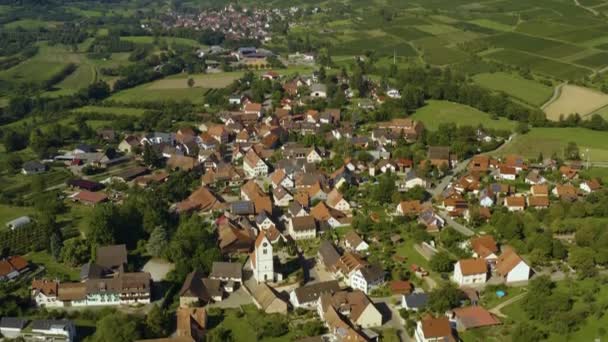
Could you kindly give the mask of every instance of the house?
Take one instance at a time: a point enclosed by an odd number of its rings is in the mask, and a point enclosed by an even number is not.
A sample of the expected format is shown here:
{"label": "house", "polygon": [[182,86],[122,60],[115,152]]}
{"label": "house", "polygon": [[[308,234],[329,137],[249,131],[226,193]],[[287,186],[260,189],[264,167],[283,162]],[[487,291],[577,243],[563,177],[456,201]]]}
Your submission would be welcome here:
{"label": "house", "polygon": [[194,169],[194,168],[198,166],[198,159],[193,157],[177,155],[173,155],[167,160],[166,165],[172,170],[190,171]]}
{"label": "house", "polygon": [[72,179],[67,182],[68,186],[74,189],[80,189],[92,192],[98,191],[104,188],[104,185],[100,183],[92,181],[81,179]]}
{"label": "house", "polygon": [[180,307],[189,307],[193,305],[206,304],[214,301],[218,302],[223,299],[223,291],[221,287],[221,280],[215,280],[204,277],[202,273],[198,271],[194,271],[188,274],[179,292],[179,297]]}
{"label": "house", "polygon": [[477,328],[488,327],[502,324],[498,318],[484,308],[480,306],[470,306],[466,307],[461,307],[453,309],[453,316],[456,321],[456,325],[458,330],[467,330]]}
{"label": "house", "polygon": [[394,280],[389,282],[389,288],[391,292],[392,295],[401,295],[403,296],[411,294],[413,292],[414,288],[413,284],[409,281],[405,280]]}
{"label": "house", "polygon": [[0,281],[11,280],[16,278],[29,270],[29,264],[27,260],[20,256],[10,256],[10,257],[0,260]]}
{"label": "house", "polygon": [[399,136],[403,135],[407,141],[412,141],[417,140],[424,130],[424,126],[420,121],[416,121],[408,118],[395,118],[388,122],[382,122],[378,124],[378,128],[385,128],[389,129]]}
{"label": "house", "polygon": [[296,217],[291,217],[288,222],[288,232],[291,237],[295,240],[312,239],[316,237],[316,224],[315,220],[313,216],[298,216]]}
{"label": "house", "polygon": [[193,308],[185,307],[178,308],[176,313],[177,319],[177,327],[175,335],[179,338],[186,338],[192,341],[200,341],[204,339],[207,329],[207,325],[208,315],[205,308],[195,307]]}
{"label": "house", "polygon": [[311,97],[318,98],[326,98],[327,96],[327,89],[326,85],[318,83],[316,83],[311,85],[310,89],[311,93]]}
{"label": "house", "polygon": [[325,314],[329,306],[333,307],[336,311],[347,317],[354,325],[363,328],[369,328],[382,326],[383,320],[383,316],[366,294],[361,291],[356,290],[351,292],[341,291],[334,293],[327,293],[320,296],[317,306],[317,311],[321,320],[325,320]]}
{"label": "house", "polygon": [[503,159],[503,164],[507,166],[507,167],[511,167],[515,169],[516,173],[518,173],[522,171],[523,170],[527,169],[527,165],[526,165],[522,156],[516,155],[508,155]]}
{"label": "house", "polygon": [[250,149],[246,154],[243,160],[243,170],[245,171],[246,175],[252,178],[262,176],[264,177],[268,175],[269,169],[268,165],[264,162],[254,150],[255,149]]}
{"label": "house", "polygon": [[462,259],[455,263],[452,279],[455,282],[460,286],[467,285],[485,284],[487,280],[487,275],[488,271],[487,267],[487,263],[485,259],[477,258],[473,259]]}
{"label": "house", "polygon": [[32,341],[62,341],[71,342],[75,340],[76,336],[76,329],[74,323],[69,320],[61,319],[63,320],[35,320],[25,329],[31,331],[24,335],[24,337],[30,337]]}
{"label": "house", "polygon": [[359,268],[349,276],[349,283],[352,288],[360,290],[367,294],[384,283],[385,279],[385,271],[379,266],[375,264],[368,264],[363,267]]}
{"label": "house", "polygon": [[479,172],[483,173],[487,172],[490,168],[491,163],[490,161],[490,157],[485,155],[477,155],[473,156],[469,165],[468,166],[469,170],[473,172]]}
{"label": "house", "polygon": [[252,294],[252,298],[257,307],[261,310],[268,314],[276,313],[285,315],[288,311],[288,303],[279,296],[274,289],[265,283],[261,283],[254,289]]}
{"label": "house", "polygon": [[562,200],[568,201],[572,201],[576,200],[578,196],[578,192],[577,190],[573,185],[569,184],[558,184],[552,189],[552,194]]}
{"label": "house", "polygon": [[416,342],[440,342],[438,341],[452,342],[456,341],[453,334],[449,319],[446,317],[436,318],[428,316],[417,322],[415,333]]}
{"label": "house", "polygon": [[579,188],[583,191],[587,193],[595,192],[601,188],[601,186],[600,182],[596,179],[592,179],[590,180],[586,180],[580,183]]}
{"label": "house", "polygon": [[214,194],[206,187],[202,186],[193,192],[189,197],[182,201],[175,204],[175,208],[176,212],[180,213],[196,211],[204,212],[208,212],[221,209],[225,207],[225,206],[221,199]]}
{"label": "house", "polygon": [[24,163],[23,162],[21,173],[25,175],[29,175],[38,174],[45,172],[47,170],[47,166],[37,161],[28,161]]}
{"label": "house", "polygon": [[118,150],[121,152],[129,154],[134,153],[135,149],[141,147],[141,143],[139,138],[131,135],[129,135],[122,140],[118,146]]}
{"label": "house", "polygon": [[428,232],[438,232],[445,224],[445,220],[433,211],[433,209],[428,209],[421,212],[418,217],[418,222],[426,226]]}
{"label": "house", "polygon": [[498,179],[515,181],[517,177],[517,169],[514,167],[505,165],[501,165],[499,168]]}
{"label": "house", "polygon": [[406,173],[405,177],[402,182],[399,182],[399,190],[402,191],[408,190],[418,186],[425,188],[426,188],[427,184],[426,180],[418,176],[417,175],[416,171],[413,169]]}
{"label": "house", "polygon": [[505,247],[502,254],[499,257],[496,264],[496,270],[499,275],[502,276],[507,283],[525,281],[529,280],[531,268],[523,260],[511,247]]}
{"label": "house", "polygon": [[549,207],[550,203],[549,197],[545,196],[529,196],[527,199],[527,205],[529,208],[540,209],[546,209]]}
{"label": "house", "polygon": [[32,219],[28,216],[22,216],[10,221],[5,224],[6,228],[13,230],[23,227],[24,227],[32,223]]}
{"label": "house", "polygon": [[351,207],[347,200],[343,198],[342,194],[335,188],[333,190],[329,192],[327,196],[326,203],[328,206],[332,208],[346,213],[346,212],[350,212],[351,208]]}
{"label": "house", "polygon": [[286,170],[281,168],[276,170],[270,175],[270,177],[271,183],[274,189],[280,186],[284,187],[288,189],[293,189],[295,185],[294,181],[291,177],[287,175]]}
{"label": "house", "polygon": [[533,185],[530,190],[530,193],[534,196],[541,197],[539,196],[546,197],[549,195],[549,189],[548,185],[544,184],[539,184],[537,185]]}
{"label": "house", "polygon": [[316,306],[321,295],[326,294],[332,294],[340,291],[340,287],[338,281],[334,280],[328,281],[320,282],[295,288],[290,294],[290,302],[294,308],[306,308],[311,309]]}
{"label": "house", "polygon": [[396,212],[397,215],[404,216],[414,216],[420,214],[423,209],[421,202],[418,200],[411,200],[409,201],[401,201],[397,207]]}
{"label": "house", "polygon": [[392,88],[387,91],[386,94],[389,98],[395,99],[399,99],[401,98],[401,94],[400,94],[399,90]]}
{"label": "house", "polygon": [[512,212],[515,211],[523,211],[525,208],[526,202],[526,198],[522,196],[509,196],[504,199],[504,205],[508,210]]}
{"label": "house", "polygon": [[39,280],[33,279],[31,286],[31,296],[34,302],[37,307],[57,307],[63,304],[57,300],[59,282],[55,281],[52,281],[44,279]]}
{"label": "house", "polygon": [[443,164],[445,166],[443,167],[452,168],[452,160],[451,155],[450,148],[445,146],[430,146],[428,149],[427,158],[433,166],[440,168]]}
{"label": "house", "polygon": [[473,257],[477,258],[481,258],[485,260],[488,264],[493,265],[495,264],[497,259],[498,249],[495,239],[490,235],[484,235],[477,237],[470,240],[470,245],[473,252]]}
{"label": "house", "polygon": [[354,230],[350,230],[344,237],[344,239],[345,247],[356,252],[361,252],[369,250],[369,246]]}
{"label": "house", "polygon": [[428,300],[428,295],[425,293],[419,292],[415,292],[407,295],[402,295],[402,308],[403,308],[409,311],[418,311],[424,308],[427,304]]}
{"label": "house", "polygon": [[538,185],[546,183],[546,179],[541,175],[539,171],[535,169],[529,172],[525,179],[525,183],[528,184],[534,185]]}
{"label": "house", "polygon": [[319,224],[321,229],[328,226],[332,228],[336,228],[342,226],[344,226],[348,224],[344,214],[337,210],[328,207],[324,202],[320,202],[310,210],[310,214]]}
{"label": "house", "polygon": [[337,250],[335,246],[329,241],[324,240],[320,243],[318,251],[317,256],[320,262],[324,265],[325,269],[332,273],[336,271],[337,265],[340,259],[340,254]]}
{"label": "house", "polygon": [[248,115],[252,115],[255,114],[258,118],[262,117],[263,113],[263,108],[262,104],[258,103],[246,103],[243,108],[244,114]]}
{"label": "house", "polygon": [[106,202],[109,198],[105,193],[101,192],[92,192],[85,190],[83,190],[78,192],[71,196],[72,200],[79,202],[86,205],[96,205],[103,202]]}
{"label": "house", "polygon": [[275,205],[279,207],[289,207],[290,203],[294,200],[294,198],[289,191],[286,190],[283,186],[279,186],[279,187],[274,188],[272,192],[273,194],[273,200]]}
{"label": "house", "polygon": [[213,262],[211,271],[208,278],[215,280],[221,280],[224,284],[224,289],[228,292],[233,292],[236,284],[242,284],[243,280],[242,271],[242,266],[240,263],[228,262]]}
{"label": "house", "polygon": [[14,317],[2,317],[0,320],[0,335],[9,339],[14,339],[20,336],[23,330],[26,326],[28,324],[28,320],[20,318]]}
{"label": "house", "polygon": [[575,169],[571,167],[566,165],[562,165],[559,169],[560,174],[561,174],[563,179],[568,180],[573,180],[577,178],[578,178],[578,171]]}

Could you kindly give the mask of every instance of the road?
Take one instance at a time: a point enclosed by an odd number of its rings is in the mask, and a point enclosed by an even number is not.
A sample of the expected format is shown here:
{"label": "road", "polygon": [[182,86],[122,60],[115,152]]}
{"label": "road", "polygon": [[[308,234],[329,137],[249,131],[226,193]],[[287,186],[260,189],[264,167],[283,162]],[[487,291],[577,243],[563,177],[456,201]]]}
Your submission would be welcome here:
{"label": "road", "polygon": [[[551,98],[541,106],[542,111],[543,110],[549,105],[558,99],[561,94],[561,89],[562,91],[563,86],[567,84],[567,82],[564,82],[555,87]],[[579,1],[574,0],[577,2]]]}
{"label": "road", "polygon": [[453,219],[444,211],[438,211],[439,215],[445,220],[448,225],[457,231],[466,236],[471,236],[475,235],[475,232],[469,228],[459,223]]}

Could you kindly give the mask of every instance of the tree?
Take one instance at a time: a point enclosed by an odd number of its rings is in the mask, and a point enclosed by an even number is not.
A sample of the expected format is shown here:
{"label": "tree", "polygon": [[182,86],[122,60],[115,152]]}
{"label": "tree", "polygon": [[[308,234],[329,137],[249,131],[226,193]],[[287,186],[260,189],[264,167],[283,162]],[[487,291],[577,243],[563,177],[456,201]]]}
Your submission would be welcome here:
{"label": "tree", "polygon": [[211,342],[230,342],[234,341],[234,338],[231,331],[225,328],[220,326],[210,330],[206,337],[206,341]]}
{"label": "tree", "polygon": [[568,260],[571,266],[576,270],[580,277],[585,278],[592,277],[597,274],[597,270],[595,264],[594,259],[596,252],[592,249],[588,247],[573,247],[570,252]]}
{"label": "tree", "polygon": [[153,149],[151,145],[146,143],[145,145],[144,143],[143,159],[144,163],[148,166],[153,167],[161,167],[162,165],[162,158],[158,153],[157,151]]}
{"label": "tree", "polygon": [[91,338],[91,342],[105,342],[109,341],[116,342],[131,342],[140,339],[141,337],[138,327],[137,321],[131,316],[118,312],[106,316],[97,322],[97,328]]}
{"label": "tree", "polygon": [[151,233],[146,247],[149,254],[156,257],[160,256],[165,249],[168,244],[168,238],[166,230],[162,226],[158,226]]}
{"label": "tree", "polygon": [[91,247],[89,242],[85,239],[77,238],[65,240],[60,254],[60,260],[65,263],[71,266],[76,266],[81,265],[89,261],[91,257]]}
{"label": "tree", "polygon": [[27,137],[22,134],[12,130],[8,130],[4,132],[2,142],[7,152],[11,152],[21,150],[27,147],[28,141]]}
{"label": "tree", "polygon": [[89,218],[89,231],[86,238],[94,245],[105,245],[117,243],[117,232],[119,231],[121,222],[117,208],[111,204],[103,204],[95,207]]}
{"label": "tree", "polygon": [[516,133],[523,135],[529,132],[530,129],[528,124],[524,122],[519,122],[516,127],[515,130]]}
{"label": "tree", "polygon": [[188,87],[191,88],[195,85],[195,80],[192,78],[188,78],[187,83]]}
{"label": "tree", "polygon": [[454,266],[454,262],[448,253],[444,251],[440,251],[433,256],[430,261],[430,265],[431,269],[437,272],[451,272]]}
{"label": "tree", "polygon": [[579,150],[578,145],[574,142],[568,142],[568,143],[564,151],[564,159],[569,160],[579,160],[580,158]]}
{"label": "tree", "polygon": [[449,282],[445,282],[431,292],[429,296],[428,304],[428,308],[433,312],[442,314],[449,310],[454,308],[460,305],[460,301],[462,297],[462,293],[453,283]]}
{"label": "tree", "polygon": [[535,326],[527,322],[522,322],[515,325],[511,331],[511,337],[513,341],[530,342],[536,342],[543,341],[546,337],[544,333]]}
{"label": "tree", "polygon": [[9,154],[6,160],[6,166],[9,171],[13,173],[15,173],[19,171],[22,167],[23,161],[21,157],[17,154],[13,153]]}
{"label": "tree", "polygon": [[146,335],[150,338],[158,338],[167,336],[169,333],[167,325],[168,321],[168,318],[166,314],[158,305],[154,304],[150,311],[147,314],[145,323],[146,325]]}
{"label": "tree", "polygon": [[110,94],[110,89],[109,85],[105,82],[100,80],[93,83],[88,86],[86,90],[86,96],[90,99],[97,100],[101,100],[109,96]]}

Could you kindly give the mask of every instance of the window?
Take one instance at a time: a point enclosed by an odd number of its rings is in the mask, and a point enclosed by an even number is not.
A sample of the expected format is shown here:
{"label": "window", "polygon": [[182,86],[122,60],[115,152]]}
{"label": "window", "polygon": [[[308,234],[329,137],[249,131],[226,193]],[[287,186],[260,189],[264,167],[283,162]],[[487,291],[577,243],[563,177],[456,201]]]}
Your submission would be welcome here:
{"label": "window", "polygon": [[266,255],[267,253],[267,249],[263,249],[263,254]]}

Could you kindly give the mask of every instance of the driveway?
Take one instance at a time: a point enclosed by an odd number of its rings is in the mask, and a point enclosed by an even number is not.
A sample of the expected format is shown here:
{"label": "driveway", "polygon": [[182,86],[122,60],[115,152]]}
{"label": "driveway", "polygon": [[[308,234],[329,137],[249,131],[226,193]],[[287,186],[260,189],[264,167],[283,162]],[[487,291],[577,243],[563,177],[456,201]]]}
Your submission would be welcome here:
{"label": "driveway", "polygon": [[444,219],[449,226],[453,228],[457,231],[466,236],[471,236],[475,235],[475,232],[469,228],[459,223],[451,218],[447,213],[443,211],[439,211],[439,215]]}
{"label": "driveway", "polygon": [[232,293],[226,298],[220,302],[208,304],[207,307],[212,308],[210,307],[225,308],[238,308],[244,305],[253,304],[253,301],[251,297],[245,290],[241,285],[236,291]]}
{"label": "driveway", "polygon": [[409,341],[415,341],[409,337],[405,329],[405,322],[401,317],[399,313],[399,306],[392,303],[396,300],[400,300],[400,296],[393,296],[391,297],[373,298],[373,301],[378,310],[382,313],[383,317],[383,326],[379,329],[393,329],[397,331],[399,337],[402,342]]}

